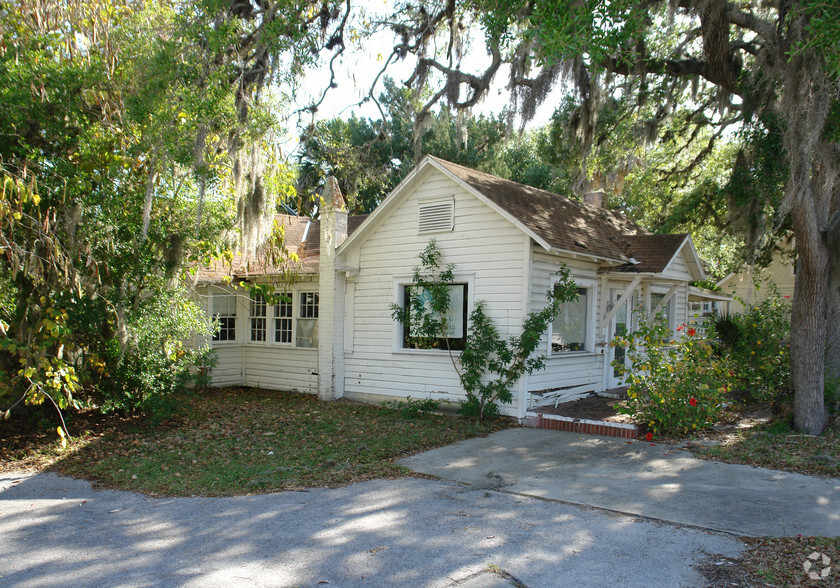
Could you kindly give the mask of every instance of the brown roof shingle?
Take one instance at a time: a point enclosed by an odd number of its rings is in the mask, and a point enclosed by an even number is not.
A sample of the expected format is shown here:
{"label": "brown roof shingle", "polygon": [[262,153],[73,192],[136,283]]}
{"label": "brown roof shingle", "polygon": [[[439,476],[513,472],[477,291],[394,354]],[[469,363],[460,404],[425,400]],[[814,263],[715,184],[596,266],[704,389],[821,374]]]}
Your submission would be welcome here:
{"label": "brown roof shingle", "polygon": [[[320,251],[320,221],[292,215],[278,214],[274,219],[284,230],[286,248],[290,253],[297,254],[301,264],[297,269],[298,273],[313,274],[318,272]],[[255,255],[246,257],[240,253],[235,254],[230,266],[221,260],[215,260],[210,266],[199,269],[199,281],[217,281],[231,277],[243,277],[249,275],[263,275],[272,272],[272,268],[265,268],[261,262],[261,256],[259,252]],[[357,215],[348,217],[348,235],[353,233],[369,215]]]}
{"label": "brown roof shingle", "polygon": [[587,254],[612,260],[625,261],[629,260],[617,239],[622,236],[644,235],[648,232],[619,213],[595,206],[572,200],[556,194],[521,184],[430,156],[434,161],[507,212],[553,247],[570,252]]}
{"label": "brown roof shingle", "polygon": [[687,232],[679,234],[656,234],[623,236],[619,241],[628,258],[635,260],[637,264],[629,263],[620,267],[609,268],[609,271],[644,273],[657,273],[662,272],[680,249],[688,236]]}

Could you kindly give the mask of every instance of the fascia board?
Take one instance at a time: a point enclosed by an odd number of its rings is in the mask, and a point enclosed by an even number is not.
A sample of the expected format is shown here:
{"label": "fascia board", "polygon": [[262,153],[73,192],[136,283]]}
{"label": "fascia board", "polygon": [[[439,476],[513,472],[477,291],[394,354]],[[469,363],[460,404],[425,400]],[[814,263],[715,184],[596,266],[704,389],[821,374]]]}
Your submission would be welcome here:
{"label": "fascia board", "polygon": [[424,162],[428,161],[428,163],[443,173],[449,178],[511,223],[541,246],[545,251],[549,252],[553,249],[548,242],[533,231],[512,215],[476,189],[455,175],[443,165],[432,159],[424,159]]}

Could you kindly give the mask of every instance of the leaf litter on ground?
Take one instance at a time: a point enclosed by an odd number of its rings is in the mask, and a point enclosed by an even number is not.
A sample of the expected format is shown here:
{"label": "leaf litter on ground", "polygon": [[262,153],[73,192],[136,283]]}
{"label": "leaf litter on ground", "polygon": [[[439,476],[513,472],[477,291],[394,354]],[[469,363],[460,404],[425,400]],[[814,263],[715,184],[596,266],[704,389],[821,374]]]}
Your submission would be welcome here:
{"label": "leaf litter on ground", "polygon": [[181,414],[168,421],[155,424],[141,418],[98,417],[70,418],[72,439],[67,450],[59,452],[54,439],[46,435],[30,439],[16,451],[6,451],[6,442],[0,456],[0,469],[48,469],[88,479],[100,486],[144,492],[156,496],[217,496],[337,486],[375,478],[391,478],[410,474],[393,461],[400,457],[512,426],[508,419],[479,424],[474,420],[434,414],[409,419],[390,409],[342,400],[326,403],[311,395],[246,388],[225,388],[189,397]]}

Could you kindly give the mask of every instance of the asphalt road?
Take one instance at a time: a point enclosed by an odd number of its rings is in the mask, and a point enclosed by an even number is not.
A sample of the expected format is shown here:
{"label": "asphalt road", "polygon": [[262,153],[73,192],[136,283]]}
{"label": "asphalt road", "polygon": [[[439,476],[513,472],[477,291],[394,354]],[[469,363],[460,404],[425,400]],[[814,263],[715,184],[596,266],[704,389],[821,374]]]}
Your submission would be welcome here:
{"label": "asphalt road", "polygon": [[574,585],[597,586],[701,586],[704,580],[693,566],[709,557],[738,555],[745,546],[735,537],[444,481],[424,479],[379,480],[345,487],[242,497],[154,499],[130,492],[94,491],[88,483],[51,474],[0,474],[0,586],[30,587],[41,586],[452,586],[466,581],[470,586],[510,585],[490,572],[501,569],[530,588]]}

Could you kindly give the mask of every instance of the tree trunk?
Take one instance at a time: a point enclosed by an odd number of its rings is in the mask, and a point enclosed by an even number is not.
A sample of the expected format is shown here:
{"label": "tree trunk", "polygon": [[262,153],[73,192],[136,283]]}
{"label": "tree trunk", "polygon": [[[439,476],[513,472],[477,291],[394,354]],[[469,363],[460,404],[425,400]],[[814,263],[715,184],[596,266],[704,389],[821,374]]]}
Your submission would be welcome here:
{"label": "tree trunk", "polygon": [[804,434],[819,435],[826,425],[827,417],[824,401],[824,381],[826,334],[826,301],[828,293],[828,263],[829,253],[825,237],[818,229],[813,207],[809,205],[809,198],[800,196],[791,211],[796,239],[796,246],[798,257],[790,336],[792,377],[794,389],[794,424],[796,429]]}
{"label": "tree trunk", "polygon": [[827,323],[826,344],[826,376],[840,385],[840,210],[835,211],[826,231],[829,256],[829,269],[826,325]]}

